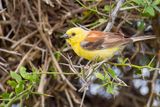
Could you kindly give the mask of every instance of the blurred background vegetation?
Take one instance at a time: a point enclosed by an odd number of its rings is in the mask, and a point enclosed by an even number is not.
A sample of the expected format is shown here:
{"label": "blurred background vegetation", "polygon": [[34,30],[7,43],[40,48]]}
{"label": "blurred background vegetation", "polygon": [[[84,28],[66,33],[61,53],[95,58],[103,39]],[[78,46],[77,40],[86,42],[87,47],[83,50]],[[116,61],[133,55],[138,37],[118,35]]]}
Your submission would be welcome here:
{"label": "blurred background vegetation", "polygon": [[[0,107],[80,107],[160,107],[160,36],[160,0],[0,0]],[[67,29],[76,26],[84,27],[90,29],[103,31],[110,22],[113,24],[111,31],[113,32],[122,31],[127,37],[140,36],[157,36],[156,40],[150,40],[128,45],[123,52],[106,62],[90,62],[77,56],[61,36],[64,34]],[[116,8],[117,8],[116,14],[112,15]]]}

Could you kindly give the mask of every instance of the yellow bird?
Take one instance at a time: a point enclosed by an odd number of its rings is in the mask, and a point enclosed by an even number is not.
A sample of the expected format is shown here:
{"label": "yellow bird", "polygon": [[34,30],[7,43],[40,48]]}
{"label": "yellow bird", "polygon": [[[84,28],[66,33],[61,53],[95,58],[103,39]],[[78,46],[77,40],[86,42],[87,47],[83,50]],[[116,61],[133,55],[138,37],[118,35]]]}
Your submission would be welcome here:
{"label": "yellow bird", "polygon": [[143,36],[137,37],[125,38],[123,34],[119,33],[108,32],[96,31],[89,31],[82,29],[84,28],[79,27],[75,27],[66,31],[66,33],[62,36],[66,38],[67,43],[69,43],[74,51],[77,55],[84,58],[88,60],[107,60],[111,58],[118,52],[122,51],[125,46],[130,43],[145,40],[149,39],[153,39],[156,37],[152,36]]}

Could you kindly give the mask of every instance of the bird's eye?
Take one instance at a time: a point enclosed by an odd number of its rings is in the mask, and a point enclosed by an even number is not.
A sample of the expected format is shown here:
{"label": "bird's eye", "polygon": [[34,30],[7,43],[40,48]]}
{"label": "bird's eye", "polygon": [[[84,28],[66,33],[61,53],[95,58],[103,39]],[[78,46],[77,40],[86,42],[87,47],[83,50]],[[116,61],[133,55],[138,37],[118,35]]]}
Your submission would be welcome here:
{"label": "bird's eye", "polygon": [[73,32],[72,34],[71,32],[71,36],[75,36],[77,34]]}

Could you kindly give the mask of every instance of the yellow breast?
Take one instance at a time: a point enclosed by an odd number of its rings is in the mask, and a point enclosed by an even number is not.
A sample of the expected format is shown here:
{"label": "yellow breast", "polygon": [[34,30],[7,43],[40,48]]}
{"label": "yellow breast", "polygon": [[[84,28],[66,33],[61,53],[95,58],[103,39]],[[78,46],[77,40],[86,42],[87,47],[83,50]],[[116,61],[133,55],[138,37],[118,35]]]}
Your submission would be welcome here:
{"label": "yellow breast", "polygon": [[119,47],[114,47],[106,49],[96,50],[87,50],[81,47],[80,44],[76,44],[73,46],[71,45],[72,48],[78,56],[82,57],[89,60],[96,60],[94,59],[102,60],[107,59],[105,60],[109,59],[114,56],[114,55],[119,49]]}

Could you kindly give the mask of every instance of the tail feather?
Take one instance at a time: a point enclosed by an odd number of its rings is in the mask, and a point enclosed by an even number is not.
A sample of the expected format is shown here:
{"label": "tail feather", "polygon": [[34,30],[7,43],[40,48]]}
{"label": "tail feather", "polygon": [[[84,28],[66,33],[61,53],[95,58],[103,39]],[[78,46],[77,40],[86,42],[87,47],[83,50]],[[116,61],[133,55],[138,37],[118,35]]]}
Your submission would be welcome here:
{"label": "tail feather", "polygon": [[130,38],[134,41],[133,42],[148,40],[151,39],[156,39],[156,37],[152,35],[148,36],[144,36],[134,37]]}

